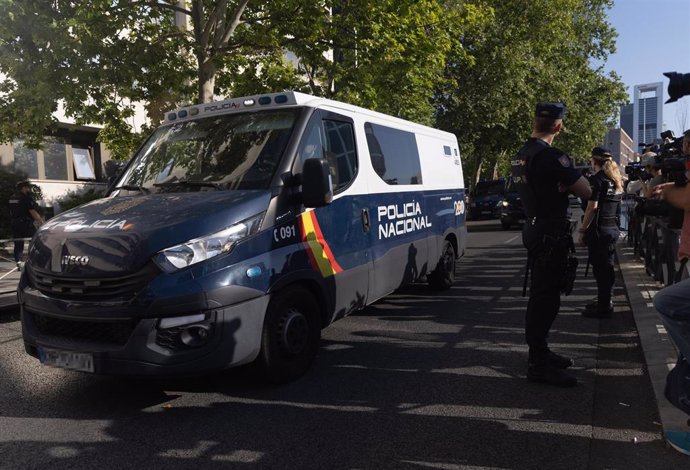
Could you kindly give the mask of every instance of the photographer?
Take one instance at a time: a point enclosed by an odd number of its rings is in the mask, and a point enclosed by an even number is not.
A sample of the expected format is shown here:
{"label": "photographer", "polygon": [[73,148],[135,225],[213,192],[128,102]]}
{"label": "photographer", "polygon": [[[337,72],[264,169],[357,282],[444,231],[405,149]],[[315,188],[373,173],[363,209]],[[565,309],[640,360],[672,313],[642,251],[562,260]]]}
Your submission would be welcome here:
{"label": "photographer", "polygon": [[[661,316],[682,357],[690,357],[690,279],[686,279],[680,282],[667,286],[656,294],[653,300],[655,308]],[[690,216],[687,215],[690,210],[690,185],[685,185],[674,183],[666,183],[655,188],[653,194],[672,205],[685,211],[685,215],[681,231],[681,242],[678,255],[681,260],[686,260],[690,255]],[[690,129],[683,134],[682,151],[684,157],[690,157]]]}
{"label": "photographer", "polygon": [[620,171],[611,154],[608,150],[600,147],[596,147],[592,150],[591,163],[592,168],[595,173],[589,180],[592,188],[592,193],[586,207],[581,228],[579,230],[579,243],[587,246],[589,259],[597,285],[597,300],[587,305],[582,313],[583,316],[593,318],[606,318],[611,316],[613,311],[611,299],[615,278],[614,270],[615,244],[619,236],[619,232],[617,215],[619,210],[623,192],[622,178]]}
{"label": "photographer", "polygon": [[657,154],[653,152],[648,152],[643,155],[643,158],[642,162],[647,172],[651,177],[648,181],[640,180],[642,183],[642,196],[646,198],[652,198],[652,193],[655,187],[666,182],[666,180],[661,171],[661,161]]}
{"label": "photographer", "polygon": [[641,157],[641,161],[626,166],[625,171],[628,176],[629,180],[625,190],[627,194],[644,197],[644,191],[647,187],[646,181],[650,180],[653,176],[648,170],[652,168],[656,160],[657,154],[650,151],[644,153]]}

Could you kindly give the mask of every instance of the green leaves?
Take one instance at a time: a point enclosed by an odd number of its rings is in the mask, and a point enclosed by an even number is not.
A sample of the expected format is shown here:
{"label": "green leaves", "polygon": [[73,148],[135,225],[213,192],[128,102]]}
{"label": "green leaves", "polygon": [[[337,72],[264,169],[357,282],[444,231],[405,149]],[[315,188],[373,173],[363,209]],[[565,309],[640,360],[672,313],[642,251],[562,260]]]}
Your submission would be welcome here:
{"label": "green leaves", "polygon": [[[590,60],[603,60],[613,50],[615,33],[607,22],[605,13],[611,4],[611,0],[565,0],[558,2],[543,0],[477,0],[472,2],[478,7],[490,8],[493,13],[491,20],[467,32],[459,41],[461,48],[455,48],[446,70],[448,83],[438,91],[441,98],[437,125],[456,134],[464,151],[466,173],[472,173],[475,182],[483,166],[485,177],[492,177],[493,168],[504,166],[529,134],[534,107],[538,101],[564,101],[568,107],[565,123],[566,130],[557,138],[556,145],[582,160],[605,135],[607,123],[627,97],[622,84],[616,76],[605,76],[601,70],[592,70]],[[470,63],[465,59],[467,52],[474,57]]]}
{"label": "green leaves", "polygon": [[591,60],[603,61],[614,46],[615,35],[604,15],[612,0],[403,0],[186,0],[189,29],[175,25],[177,1],[97,0],[0,0],[0,38],[0,70],[7,76],[0,81],[0,141],[24,138],[28,145],[39,146],[44,132],[55,124],[52,115],[60,102],[68,115],[79,123],[104,125],[100,136],[116,158],[126,158],[138,145],[147,129],[132,129],[133,103],[142,103],[153,127],[161,121],[165,110],[211,98],[293,90],[341,100],[425,124],[434,124],[457,134],[463,149],[467,171],[484,161],[489,172],[502,154],[507,160],[529,133],[532,110],[538,100],[564,100],[568,105],[567,129],[556,143],[576,156],[593,146],[604,134],[606,121],[625,97],[619,80],[589,66]]}

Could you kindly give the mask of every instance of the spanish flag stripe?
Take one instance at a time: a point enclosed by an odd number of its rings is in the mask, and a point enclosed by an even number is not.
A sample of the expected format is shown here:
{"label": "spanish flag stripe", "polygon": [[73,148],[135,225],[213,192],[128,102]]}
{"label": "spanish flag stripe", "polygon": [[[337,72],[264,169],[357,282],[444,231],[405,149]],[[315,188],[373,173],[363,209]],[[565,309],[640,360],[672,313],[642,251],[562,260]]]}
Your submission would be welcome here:
{"label": "spanish flag stripe", "polygon": [[299,220],[300,220],[300,224],[302,231],[302,239],[305,245],[309,258],[310,263],[312,267],[315,271],[320,271],[319,267],[313,252],[309,245],[307,241],[308,234],[306,225],[305,224],[305,219],[302,215]]}
{"label": "spanish flag stripe", "polygon": [[311,211],[310,215],[317,235],[317,240],[319,240],[322,245],[326,255],[330,261],[332,265],[335,272],[340,272],[343,270],[337,262],[330,248],[323,235],[318,222],[316,218],[315,211]]}
{"label": "spanish flag stripe", "polygon": [[304,221],[307,234],[307,242],[322,275],[325,277],[335,274],[335,272],[321,244],[317,238],[316,230],[313,224],[313,220],[309,214],[305,214]]}
{"label": "spanish flag stripe", "polygon": [[[318,223],[309,212],[301,215],[303,234],[303,240],[307,245],[307,250],[309,253],[312,263],[322,275],[323,277],[327,277],[339,272],[343,270],[336,262],[334,266],[334,259],[330,258],[324,248],[327,247],[325,240],[319,239],[317,233]],[[314,223],[316,222],[316,228]]]}

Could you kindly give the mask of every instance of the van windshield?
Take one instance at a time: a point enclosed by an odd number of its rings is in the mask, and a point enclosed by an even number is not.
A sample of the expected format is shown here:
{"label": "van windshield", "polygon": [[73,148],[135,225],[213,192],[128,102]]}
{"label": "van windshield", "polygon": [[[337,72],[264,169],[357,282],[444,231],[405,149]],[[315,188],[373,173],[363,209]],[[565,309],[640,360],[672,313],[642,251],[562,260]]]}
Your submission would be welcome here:
{"label": "van windshield", "polygon": [[143,193],[181,191],[196,191],[204,189],[268,189],[292,132],[299,110],[293,108],[260,112],[223,115],[182,122],[157,129],[142,148],[116,187],[130,191],[139,191]]}

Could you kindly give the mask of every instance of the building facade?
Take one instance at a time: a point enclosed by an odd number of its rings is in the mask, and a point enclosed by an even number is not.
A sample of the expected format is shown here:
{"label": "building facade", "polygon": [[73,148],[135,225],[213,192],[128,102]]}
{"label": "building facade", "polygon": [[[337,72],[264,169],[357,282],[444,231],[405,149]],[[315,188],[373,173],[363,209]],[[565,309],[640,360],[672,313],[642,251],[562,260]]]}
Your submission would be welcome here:
{"label": "building facade", "polygon": [[30,180],[41,188],[44,198],[40,203],[46,207],[52,207],[57,199],[70,191],[78,191],[84,187],[105,186],[107,178],[105,174],[104,165],[110,158],[108,150],[96,140],[100,128],[61,123],[58,127],[57,131],[45,138],[42,149],[32,149],[24,146],[22,140],[0,145],[0,164],[10,171],[26,175]]}
{"label": "building facade", "polygon": [[615,128],[608,131],[604,141],[603,146],[610,150],[617,164],[622,168],[637,159],[637,155],[633,148],[633,140],[624,129],[619,128]]}
{"label": "building facade", "polygon": [[639,85],[635,85],[634,90],[633,113],[633,149],[638,152],[641,144],[651,144],[659,141],[663,123],[663,81],[654,83]]}
{"label": "building facade", "polygon": [[633,124],[634,104],[629,104],[620,107],[620,128],[625,131],[626,134],[631,137],[634,135],[633,130]]}

